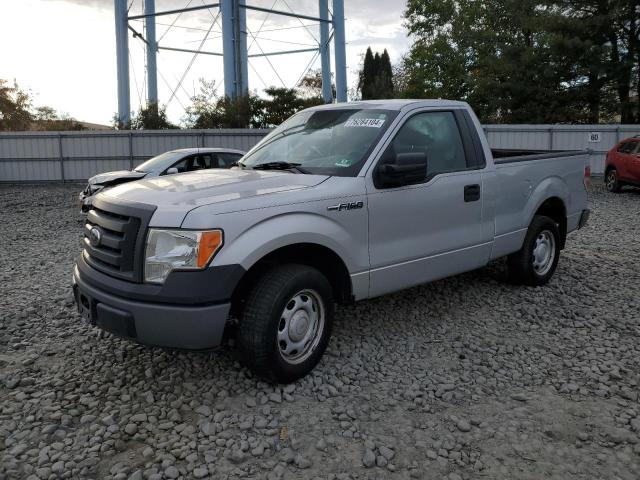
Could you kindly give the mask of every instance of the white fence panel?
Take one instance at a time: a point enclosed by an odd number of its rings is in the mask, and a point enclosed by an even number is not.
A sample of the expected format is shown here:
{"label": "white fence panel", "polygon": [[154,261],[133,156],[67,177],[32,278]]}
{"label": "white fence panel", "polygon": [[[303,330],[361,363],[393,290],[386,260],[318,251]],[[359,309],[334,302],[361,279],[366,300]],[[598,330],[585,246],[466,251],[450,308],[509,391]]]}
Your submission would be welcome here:
{"label": "white fence panel", "polygon": [[[18,132],[0,133],[0,182],[67,181],[82,180],[101,172],[135,167],[150,157],[172,149],[190,147],[226,147],[247,151],[267,134],[269,130],[249,129],[225,129],[221,130],[162,130],[114,131],[46,132]],[[606,152],[621,139],[640,134],[640,125],[486,125],[484,128],[491,148],[550,150],[565,150],[588,149],[592,152],[591,160],[592,174],[603,174]]]}

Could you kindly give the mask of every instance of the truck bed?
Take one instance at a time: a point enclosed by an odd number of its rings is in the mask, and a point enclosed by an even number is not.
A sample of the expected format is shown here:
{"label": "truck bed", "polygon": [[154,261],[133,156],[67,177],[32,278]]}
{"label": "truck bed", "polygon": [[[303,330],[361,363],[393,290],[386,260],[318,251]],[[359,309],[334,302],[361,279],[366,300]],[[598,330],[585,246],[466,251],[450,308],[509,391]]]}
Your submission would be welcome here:
{"label": "truck bed", "polygon": [[534,150],[512,149],[491,149],[494,160],[494,163],[499,164],[537,160],[584,155],[590,153],[586,150],[568,150],[564,151],[558,150]]}

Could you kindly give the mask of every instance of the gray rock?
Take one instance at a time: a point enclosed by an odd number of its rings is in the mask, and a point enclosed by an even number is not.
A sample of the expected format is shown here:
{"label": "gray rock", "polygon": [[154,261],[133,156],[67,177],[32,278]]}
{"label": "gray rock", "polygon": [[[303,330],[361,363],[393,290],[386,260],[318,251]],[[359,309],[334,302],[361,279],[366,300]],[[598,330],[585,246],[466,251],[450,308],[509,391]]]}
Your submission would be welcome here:
{"label": "gray rock", "polygon": [[471,426],[469,422],[463,419],[462,419],[458,421],[456,425],[458,429],[462,432],[468,432],[471,430]]}
{"label": "gray rock", "polygon": [[206,467],[196,467],[193,471],[193,476],[197,479],[203,478],[207,476],[209,472],[208,471]]}
{"label": "gray rock", "polygon": [[129,435],[133,435],[137,433],[138,429],[138,428],[137,424],[133,423],[130,423],[126,425],[124,429],[127,434]]}
{"label": "gray rock", "polygon": [[376,461],[376,457],[372,450],[366,449],[362,460],[363,465],[368,468],[373,467]]}
{"label": "gray rock", "polygon": [[168,466],[164,471],[164,474],[167,478],[172,479],[178,478],[179,474],[178,470],[175,466],[171,465],[172,466]]}

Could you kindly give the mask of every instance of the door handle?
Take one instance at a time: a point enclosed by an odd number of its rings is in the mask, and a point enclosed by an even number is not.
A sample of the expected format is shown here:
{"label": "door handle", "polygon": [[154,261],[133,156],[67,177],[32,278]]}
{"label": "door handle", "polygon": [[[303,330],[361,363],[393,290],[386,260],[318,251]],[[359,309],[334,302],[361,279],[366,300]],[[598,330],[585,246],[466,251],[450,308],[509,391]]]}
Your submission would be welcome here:
{"label": "door handle", "polygon": [[469,202],[478,201],[480,198],[481,190],[479,184],[474,184],[472,185],[468,185],[464,187],[464,201]]}

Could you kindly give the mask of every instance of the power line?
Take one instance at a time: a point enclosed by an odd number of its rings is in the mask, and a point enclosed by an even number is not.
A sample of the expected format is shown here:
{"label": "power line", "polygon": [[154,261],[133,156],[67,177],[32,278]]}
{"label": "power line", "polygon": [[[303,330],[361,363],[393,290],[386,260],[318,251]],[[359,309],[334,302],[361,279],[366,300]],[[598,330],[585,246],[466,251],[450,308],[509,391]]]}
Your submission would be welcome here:
{"label": "power line", "polygon": [[[158,22],[156,22],[156,25],[166,26],[174,28],[177,28],[189,30],[193,30],[206,32],[208,30],[205,28],[193,26],[192,26],[173,24]],[[145,21],[142,19],[133,19],[129,21],[141,22],[141,23]]]}
{"label": "power line", "polygon": [[317,47],[319,45],[315,44],[305,43],[295,42],[270,38],[258,36],[256,34],[255,38],[258,39],[262,40],[275,42],[289,44],[296,45],[313,47]]}
{"label": "power line", "polygon": [[[319,45],[319,41],[307,26],[305,26],[305,28],[311,37],[313,38],[317,45],[318,43]],[[283,0],[283,1],[291,13],[295,13],[291,7],[289,5],[286,0]],[[297,18],[298,22],[304,25],[301,19],[299,18]]]}
{"label": "power line", "polygon": [[281,27],[269,29],[262,30],[263,34],[265,32],[270,32],[288,30],[295,29],[306,28],[310,26],[315,26],[312,24],[301,24],[303,25],[298,25],[285,27]]}
{"label": "power line", "polygon": [[[283,88],[287,88],[285,83],[282,79],[277,71],[268,57],[268,56],[265,55],[264,57],[269,64],[276,75],[282,84]],[[258,42],[254,42],[263,55],[265,54]],[[247,32],[255,39],[254,35],[247,27]]]}
{"label": "power line", "polygon": [[[171,87],[166,79],[160,70],[158,68],[158,73],[164,82],[166,86],[170,89],[171,89]],[[182,109],[186,111],[186,107],[184,105],[177,96],[175,100],[179,103],[182,108]]]}
{"label": "power line", "polygon": [[[186,76],[190,70],[198,54],[199,53],[195,53],[192,58],[179,81],[178,84],[172,92],[167,104],[168,105],[174,97],[177,90],[182,84]],[[215,24],[215,19],[210,28],[200,43],[200,44],[197,50],[199,52],[202,48],[207,39],[210,32]],[[217,16],[216,19],[217,21]]]}
{"label": "power line", "polygon": [[[156,43],[159,43],[173,26],[178,19],[179,19],[183,12],[180,12],[176,17],[171,24],[163,33],[157,41]],[[189,7],[193,0],[189,0],[185,7],[183,8],[187,8]]]}
{"label": "power line", "polygon": [[[260,34],[261,31],[266,21],[270,15],[270,11],[264,17],[260,26],[256,32],[256,34]],[[251,35],[253,36],[253,38],[251,42],[247,48],[247,53],[248,53],[253,45],[256,41],[255,36]],[[278,0],[274,0],[274,1],[270,9],[271,10],[273,9],[276,4]],[[247,31],[248,33],[248,29],[247,27]]]}
{"label": "power line", "polygon": [[306,74],[310,71],[311,67],[317,59],[318,55],[319,57],[319,52],[315,52],[310,61],[307,65],[298,79],[292,88],[294,88],[299,84]]}

